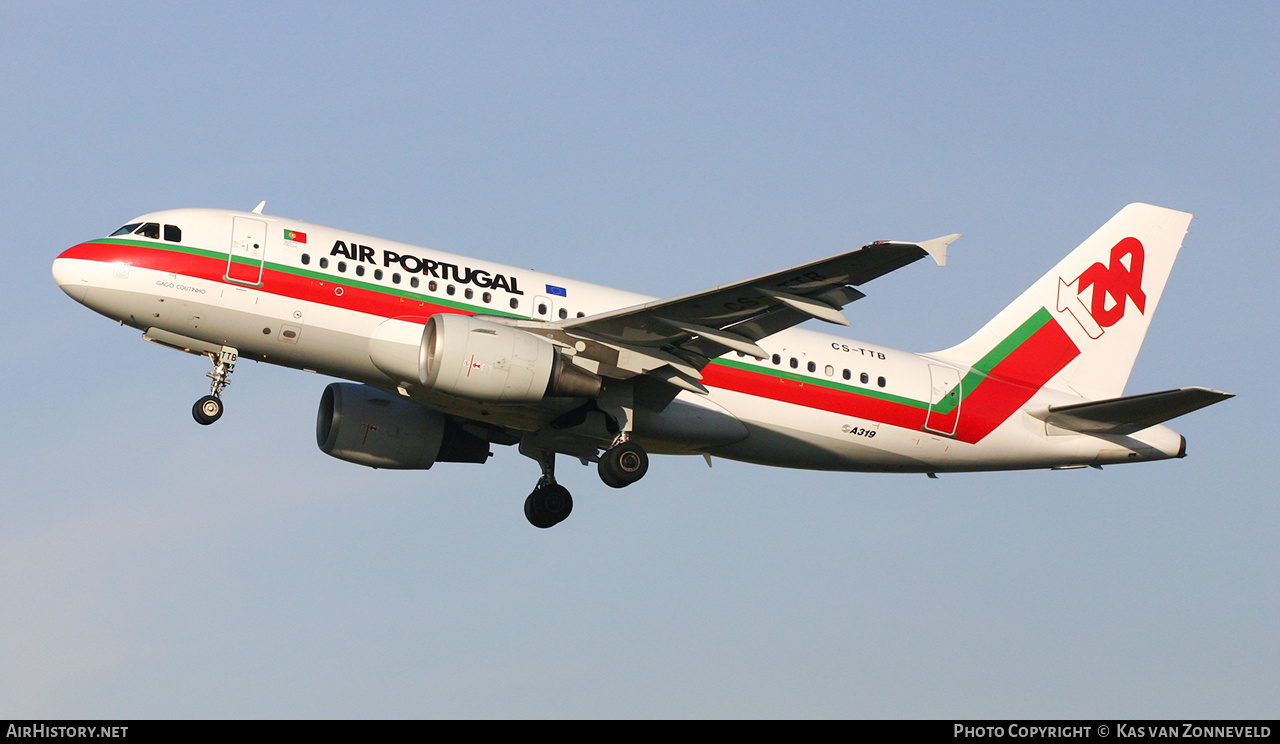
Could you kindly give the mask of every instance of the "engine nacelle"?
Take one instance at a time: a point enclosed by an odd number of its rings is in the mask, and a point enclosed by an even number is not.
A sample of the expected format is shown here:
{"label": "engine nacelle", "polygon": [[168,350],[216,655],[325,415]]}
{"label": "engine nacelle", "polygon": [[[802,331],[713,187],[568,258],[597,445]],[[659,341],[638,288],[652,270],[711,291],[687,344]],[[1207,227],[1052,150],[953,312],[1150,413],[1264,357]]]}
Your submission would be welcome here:
{"label": "engine nacelle", "polygon": [[441,413],[390,395],[370,386],[351,383],[332,383],[324,390],[317,417],[317,443],[323,452],[339,459],[376,468],[399,469],[428,469],[437,462],[461,462],[484,463],[490,454],[489,442],[465,431],[452,423]]}
{"label": "engine nacelle", "polygon": [[522,330],[488,322],[474,316],[454,314],[436,314],[428,320],[422,336],[420,363],[420,382],[443,392],[475,400],[510,403],[535,402],[547,397],[596,397],[601,389],[601,379],[567,361],[550,341]]}

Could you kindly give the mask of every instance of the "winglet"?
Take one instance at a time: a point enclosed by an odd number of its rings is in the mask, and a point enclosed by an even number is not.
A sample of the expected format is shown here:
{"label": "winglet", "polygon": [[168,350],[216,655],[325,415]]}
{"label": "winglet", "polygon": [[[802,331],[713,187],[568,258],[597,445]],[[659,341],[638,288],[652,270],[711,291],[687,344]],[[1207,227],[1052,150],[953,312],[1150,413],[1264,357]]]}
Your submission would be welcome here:
{"label": "winglet", "polygon": [[946,265],[946,258],[947,246],[962,236],[959,234],[953,234],[929,240],[920,242],[916,244],[930,256],[934,259],[938,266],[943,267]]}
{"label": "winglet", "polygon": [[257,214],[262,214],[265,207],[266,201],[264,200],[259,202],[257,206],[251,212]]}

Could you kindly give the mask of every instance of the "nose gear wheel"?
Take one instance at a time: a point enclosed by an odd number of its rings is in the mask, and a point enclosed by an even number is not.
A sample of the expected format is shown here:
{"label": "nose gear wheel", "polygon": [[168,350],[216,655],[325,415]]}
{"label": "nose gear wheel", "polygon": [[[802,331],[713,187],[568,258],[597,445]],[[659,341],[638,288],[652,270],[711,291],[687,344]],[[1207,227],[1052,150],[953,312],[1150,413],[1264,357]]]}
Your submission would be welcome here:
{"label": "nose gear wheel", "polygon": [[219,419],[223,413],[224,407],[221,401],[217,396],[211,395],[206,395],[198,400],[194,405],[192,410],[193,416],[197,422],[203,425],[208,425],[213,423]]}

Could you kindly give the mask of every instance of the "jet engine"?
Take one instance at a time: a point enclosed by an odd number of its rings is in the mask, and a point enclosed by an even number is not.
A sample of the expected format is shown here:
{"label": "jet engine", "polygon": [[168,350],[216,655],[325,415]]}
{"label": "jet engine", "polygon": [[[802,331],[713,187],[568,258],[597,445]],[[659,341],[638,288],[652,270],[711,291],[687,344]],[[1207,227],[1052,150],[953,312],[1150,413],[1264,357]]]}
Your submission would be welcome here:
{"label": "jet engine", "polygon": [[390,395],[370,386],[351,383],[332,383],[324,390],[317,417],[317,443],[323,452],[339,459],[376,468],[399,469],[428,469],[437,462],[457,462],[484,463],[490,454],[489,442],[462,429],[441,413]]}
{"label": "jet engine", "polygon": [[419,382],[443,392],[475,400],[509,403],[535,402],[547,397],[596,397],[601,391],[601,378],[569,362],[551,341],[522,330],[484,321],[478,317],[458,314],[436,314],[428,320],[422,336],[419,364]]}

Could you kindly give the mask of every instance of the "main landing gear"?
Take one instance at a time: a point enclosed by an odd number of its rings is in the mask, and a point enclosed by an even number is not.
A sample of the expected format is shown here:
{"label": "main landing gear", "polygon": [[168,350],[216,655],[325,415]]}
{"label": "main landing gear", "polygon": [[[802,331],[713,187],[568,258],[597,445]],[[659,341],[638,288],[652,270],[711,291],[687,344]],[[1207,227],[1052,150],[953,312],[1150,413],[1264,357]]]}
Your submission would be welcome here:
{"label": "main landing gear", "polygon": [[572,510],[573,502],[569,491],[554,480],[554,453],[543,450],[526,449],[522,443],[521,452],[538,461],[542,471],[542,476],[534,490],[526,499],[524,509],[526,517],[533,526],[544,529],[551,527],[567,518]]}
{"label": "main landing gear", "polygon": [[[522,441],[520,448],[521,453],[536,460],[542,469],[542,475],[533,491],[527,498],[524,505],[527,520],[536,527],[544,529],[554,526],[568,517],[573,507],[572,497],[568,490],[556,482],[554,477],[555,453],[536,448]],[[648,457],[642,446],[621,438],[600,456],[599,474],[603,482],[613,488],[623,488],[641,479],[648,470]]]}
{"label": "main landing gear", "polygon": [[193,406],[192,413],[195,420],[202,425],[212,424],[220,418],[225,410],[221,398],[221,393],[230,383],[230,378],[238,358],[238,352],[235,348],[223,346],[217,354],[211,352],[206,354],[214,364],[214,371],[206,374],[211,380],[211,394],[202,397]]}
{"label": "main landing gear", "polygon": [[605,484],[613,488],[622,488],[638,481],[646,474],[648,466],[648,455],[637,443],[622,439],[603,453],[599,461],[598,472],[601,479]]}

